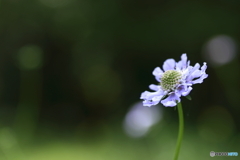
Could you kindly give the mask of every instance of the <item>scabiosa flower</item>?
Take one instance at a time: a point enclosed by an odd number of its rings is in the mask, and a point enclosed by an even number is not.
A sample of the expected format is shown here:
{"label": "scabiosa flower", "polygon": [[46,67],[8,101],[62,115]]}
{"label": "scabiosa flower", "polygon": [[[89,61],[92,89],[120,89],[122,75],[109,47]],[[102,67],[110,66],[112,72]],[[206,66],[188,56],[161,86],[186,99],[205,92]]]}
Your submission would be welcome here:
{"label": "scabiosa flower", "polygon": [[158,104],[160,101],[164,106],[169,107],[173,107],[177,105],[181,100],[180,97],[182,96],[186,96],[190,93],[192,89],[192,85],[195,84],[202,83],[204,79],[208,77],[208,76],[205,71],[207,67],[206,62],[204,62],[202,68],[197,62],[194,66],[190,66],[190,61],[188,60],[187,62],[187,56],[186,54],[182,54],[181,59],[178,63],[173,59],[168,59],[164,62],[163,67],[163,71],[160,67],[156,67],[153,72],[153,74],[155,78],[159,83],[159,85],[156,85],[152,84],[148,87],[155,92],[152,92],[146,91],[142,93],[140,99],[144,99],[143,104],[145,106],[150,106]]}

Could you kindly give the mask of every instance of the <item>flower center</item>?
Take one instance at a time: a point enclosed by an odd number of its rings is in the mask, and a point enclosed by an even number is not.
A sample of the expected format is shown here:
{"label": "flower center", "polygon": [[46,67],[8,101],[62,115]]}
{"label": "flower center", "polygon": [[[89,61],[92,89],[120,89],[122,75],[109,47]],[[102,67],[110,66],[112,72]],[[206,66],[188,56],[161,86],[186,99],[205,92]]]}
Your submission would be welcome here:
{"label": "flower center", "polygon": [[179,82],[179,79],[180,81],[182,75],[181,74],[180,72],[173,70],[169,70],[165,72],[162,76],[161,80],[161,84],[160,84],[162,88],[162,89],[167,91],[169,90],[173,90]]}

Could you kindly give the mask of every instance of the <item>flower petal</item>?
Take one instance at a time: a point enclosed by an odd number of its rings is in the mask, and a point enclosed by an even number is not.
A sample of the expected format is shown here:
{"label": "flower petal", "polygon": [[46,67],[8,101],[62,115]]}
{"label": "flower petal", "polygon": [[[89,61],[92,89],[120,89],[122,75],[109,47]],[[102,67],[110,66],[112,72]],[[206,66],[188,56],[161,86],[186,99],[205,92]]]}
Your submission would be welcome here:
{"label": "flower petal", "polygon": [[140,99],[147,99],[148,95],[152,92],[146,91],[142,93],[140,97]]}
{"label": "flower petal", "polygon": [[191,82],[194,84],[202,83],[204,79],[208,77],[208,74],[203,74],[200,78],[193,81]]}
{"label": "flower petal", "polygon": [[180,61],[176,63],[176,70],[179,70],[177,71],[182,70],[182,61]]}
{"label": "flower petal", "polygon": [[164,106],[167,107],[173,107],[177,105],[176,101],[161,101]]}
{"label": "flower petal", "polygon": [[183,94],[181,95],[186,96],[191,92],[192,88],[193,87],[187,87],[187,90],[184,92],[181,93]]}
{"label": "flower petal", "polygon": [[157,97],[154,97],[150,100],[144,100],[143,103],[144,106],[148,106],[149,107],[153,105],[157,105],[161,99],[163,97],[159,96],[155,96]]}
{"label": "flower petal", "polygon": [[160,81],[160,79],[163,73],[163,71],[159,68],[161,67],[157,67],[153,70],[152,74],[156,77],[155,78],[159,83]]}
{"label": "flower petal", "polygon": [[153,84],[149,85],[149,88],[152,90],[157,91],[161,88],[160,87],[159,85],[158,85]]}
{"label": "flower petal", "polygon": [[153,105],[153,102],[148,100],[144,100],[143,102],[143,106],[145,106],[149,107]]}
{"label": "flower petal", "polygon": [[196,78],[198,78],[202,76],[202,72],[199,70],[195,70],[192,74],[188,76],[188,80],[191,81]]}
{"label": "flower petal", "polygon": [[190,61],[187,61],[187,57],[186,53],[183,53],[181,56],[181,60],[180,61],[176,63],[176,70],[183,70],[187,68],[188,68],[189,64],[190,66]]}
{"label": "flower petal", "polygon": [[161,99],[164,95],[164,91],[160,89],[156,92],[152,92],[146,91],[142,93],[140,99],[143,99],[144,100],[143,103],[144,106],[149,106],[150,108],[150,106],[158,104]]}
{"label": "flower petal", "polygon": [[189,72],[186,78],[187,81],[190,81],[194,78],[200,77],[202,75],[200,74],[199,76],[199,73],[200,69],[199,71],[200,66],[197,62],[194,67],[190,66],[188,68]]}
{"label": "flower petal", "polygon": [[181,60],[182,64],[181,62],[182,65],[181,68],[183,69],[187,68],[187,56],[185,52],[183,55],[182,53]]}
{"label": "flower petal", "polygon": [[202,68],[201,66],[201,71],[205,73],[206,69],[207,69],[207,65],[206,62],[204,62]]}
{"label": "flower petal", "polygon": [[190,74],[192,74],[195,70],[199,70],[200,66],[199,63],[197,63],[193,66],[195,67],[192,67],[189,73]]}
{"label": "flower petal", "polygon": [[180,98],[174,93],[171,93],[167,98],[161,101],[162,104],[167,107],[172,107],[177,105],[177,102],[180,102]]}
{"label": "flower petal", "polygon": [[156,67],[153,72],[153,75],[156,76],[157,76],[163,73],[163,71],[159,68],[161,67]]}
{"label": "flower petal", "polygon": [[182,93],[186,91],[187,90],[187,86],[185,85],[181,85],[177,88],[176,92],[177,90],[178,96],[179,94],[182,95]]}
{"label": "flower petal", "polygon": [[192,82],[193,84],[202,83],[204,79],[208,77],[208,73],[207,75],[205,72],[207,68],[206,62],[204,62],[203,66],[201,68],[201,74],[200,78],[193,81]]}
{"label": "flower petal", "polygon": [[164,62],[163,66],[163,70],[165,71],[170,70],[174,70],[176,65],[176,63],[174,59],[168,59]]}

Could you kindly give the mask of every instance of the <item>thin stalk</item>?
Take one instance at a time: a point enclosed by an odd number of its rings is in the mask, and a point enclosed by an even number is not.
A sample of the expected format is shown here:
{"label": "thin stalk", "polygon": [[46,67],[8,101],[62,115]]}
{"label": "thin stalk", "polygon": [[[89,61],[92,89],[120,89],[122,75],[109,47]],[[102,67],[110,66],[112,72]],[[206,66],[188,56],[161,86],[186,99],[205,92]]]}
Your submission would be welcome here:
{"label": "thin stalk", "polygon": [[179,117],[179,129],[178,138],[176,146],[176,152],[175,150],[174,160],[177,160],[178,159],[179,151],[180,153],[181,143],[183,138],[184,128],[184,120],[182,106],[180,101],[177,105]]}

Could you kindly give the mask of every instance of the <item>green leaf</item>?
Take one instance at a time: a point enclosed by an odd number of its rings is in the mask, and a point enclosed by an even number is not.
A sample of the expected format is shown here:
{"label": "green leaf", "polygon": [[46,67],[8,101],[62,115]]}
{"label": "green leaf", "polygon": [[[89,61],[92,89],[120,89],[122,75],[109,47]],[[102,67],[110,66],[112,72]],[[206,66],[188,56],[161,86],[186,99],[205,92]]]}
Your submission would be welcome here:
{"label": "green leaf", "polygon": [[192,99],[190,95],[186,95],[188,96],[184,96],[189,100],[193,100]]}

